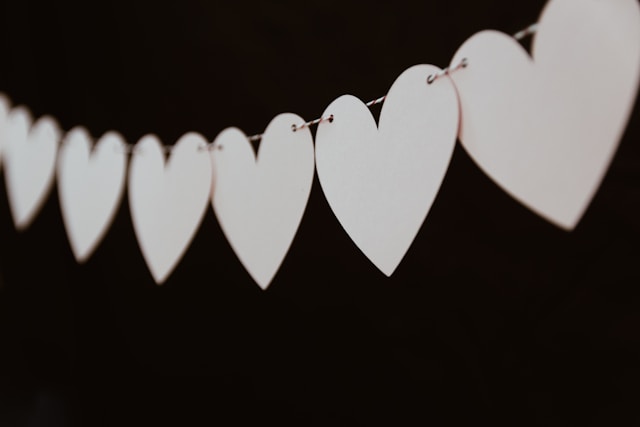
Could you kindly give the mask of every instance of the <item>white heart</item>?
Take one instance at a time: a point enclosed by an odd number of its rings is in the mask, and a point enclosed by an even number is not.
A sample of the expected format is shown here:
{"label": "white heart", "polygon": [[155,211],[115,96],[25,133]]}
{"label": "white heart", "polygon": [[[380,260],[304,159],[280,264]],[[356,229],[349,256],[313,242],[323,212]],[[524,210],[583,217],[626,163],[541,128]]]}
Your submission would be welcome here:
{"label": "white heart", "polygon": [[5,145],[3,149],[5,178],[11,214],[16,228],[21,231],[26,229],[31,223],[45,202],[54,181],[57,150],[61,134],[59,127],[53,118],[46,116],[40,118],[32,126],[32,117],[25,107],[16,107],[8,116],[6,124]]}
{"label": "white heart", "polygon": [[208,143],[203,137],[194,133],[187,133],[172,148],[170,158],[165,166],[164,148],[157,137],[153,135],[144,136],[135,146],[129,173],[128,192],[131,215],[136,236],[144,258],[153,277],[157,284],[162,284],[173,270],[186,251],[205,214],[209,199],[212,180],[211,163],[207,150],[201,148]]}
{"label": "white heart", "polygon": [[225,235],[238,258],[254,280],[263,290],[268,287],[285,257],[297,231],[307,204],[313,180],[314,166],[313,139],[308,128],[292,131],[292,125],[298,125],[304,122],[298,115],[288,113],[279,115],[271,121],[262,137],[257,158],[249,141],[243,132],[235,128],[229,128],[220,133],[214,142],[216,149],[212,150],[215,182],[212,201],[215,214]]}
{"label": "white heart", "polygon": [[427,215],[443,180],[454,149],[459,119],[457,97],[453,84],[446,76],[427,85],[427,78],[441,70],[431,65],[418,65],[410,68],[400,75],[391,88],[383,105],[378,128],[369,109],[358,99],[349,95],[338,98],[325,110],[323,117],[334,116],[333,122],[320,123],[316,136],[316,165],[320,182],[329,204],[342,226],[361,251],[388,277],[393,273],[408,250]]}
{"label": "white heart", "polygon": [[79,127],[71,130],[66,136],[59,152],[57,176],[59,198],[63,220],[74,256],[78,262],[84,262],[89,258],[105,235],[118,209],[124,190],[126,171],[126,145],[122,137],[118,133],[112,132],[106,133],[97,143],[92,153],[92,139],[86,129]]}
{"label": "white heart", "polygon": [[468,59],[468,68],[451,74],[459,93],[462,118],[460,136],[463,145],[474,160],[494,181],[515,198],[541,216],[565,229],[574,229],[598,188],[614,154],[633,106],[640,73],[640,11],[637,0],[552,0],[544,11],[534,43],[532,61],[524,49],[511,37],[494,31],[481,32],[470,38],[455,55],[452,64],[456,64],[464,58]]}
{"label": "white heart", "polygon": [[5,137],[7,126],[7,122],[8,116],[10,112],[11,107],[10,106],[11,104],[9,100],[4,94],[0,93],[0,167],[2,163],[2,155],[6,137]]}

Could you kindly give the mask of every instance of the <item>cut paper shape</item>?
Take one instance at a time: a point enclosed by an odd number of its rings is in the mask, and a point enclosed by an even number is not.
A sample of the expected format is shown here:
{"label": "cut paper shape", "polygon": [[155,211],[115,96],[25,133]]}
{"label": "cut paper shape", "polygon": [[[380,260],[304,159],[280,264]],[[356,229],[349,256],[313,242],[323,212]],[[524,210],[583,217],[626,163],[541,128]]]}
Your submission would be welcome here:
{"label": "cut paper shape", "polygon": [[212,180],[211,162],[205,147],[208,143],[200,134],[188,133],[181,137],[172,148],[169,160],[165,163],[164,147],[155,135],[146,135],[135,145],[129,171],[128,192],[130,208],[134,230],[145,261],[156,283],[162,285],[173,270],[186,251],[202,221],[208,205]]}
{"label": "cut paper shape", "polygon": [[126,172],[126,144],[121,135],[115,132],[108,132],[98,141],[92,151],[93,141],[87,130],[78,126],[67,133],[59,152],[57,174],[58,192],[63,220],[73,254],[79,263],[83,263],[89,258],[105,235],[114,218],[119,206],[124,192]]}
{"label": "cut paper shape", "polygon": [[577,225],[599,187],[613,157],[633,106],[640,75],[640,9],[637,0],[552,0],[544,10],[533,44],[533,58],[511,37],[495,31],[479,32],[463,44],[453,58],[452,65],[467,57],[469,67],[451,74],[460,95],[461,108],[460,139],[466,150],[483,171],[509,194],[542,217],[564,229],[571,230]]}
{"label": "cut paper shape", "polygon": [[333,121],[320,123],[316,136],[316,167],[321,186],[330,206],[343,228],[358,247],[384,275],[390,276],[398,266],[415,238],[431,207],[446,173],[455,145],[459,121],[459,112],[455,88],[446,75],[427,85],[427,78],[442,70],[430,65],[416,65],[403,72],[393,84],[383,104],[378,127],[368,107],[355,97],[348,95],[338,98],[325,110],[323,117],[335,116]]}
{"label": "cut paper shape", "polygon": [[37,214],[44,204],[54,182],[57,151],[61,133],[58,125],[52,117],[44,116],[39,119],[32,125],[32,116],[25,107],[17,107],[11,111],[6,121],[5,144],[3,148],[3,156],[5,179],[10,210],[16,229],[23,231],[31,224]]}
{"label": "cut paper shape", "polygon": [[214,167],[215,186],[212,199],[213,207],[219,223],[228,241],[242,264],[257,284],[265,291],[283,262],[297,231],[308,202],[314,175],[314,157],[313,140],[308,127],[292,131],[292,125],[300,125],[304,120],[295,114],[285,113],[275,117],[267,127],[262,137],[257,157],[246,135],[237,128],[229,128],[220,133],[214,141],[214,149],[211,154]]}
{"label": "cut paper shape", "polygon": [[2,164],[2,158],[3,148],[5,144],[7,123],[8,116],[11,108],[11,104],[8,98],[4,94],[0,93],[0,168]]}

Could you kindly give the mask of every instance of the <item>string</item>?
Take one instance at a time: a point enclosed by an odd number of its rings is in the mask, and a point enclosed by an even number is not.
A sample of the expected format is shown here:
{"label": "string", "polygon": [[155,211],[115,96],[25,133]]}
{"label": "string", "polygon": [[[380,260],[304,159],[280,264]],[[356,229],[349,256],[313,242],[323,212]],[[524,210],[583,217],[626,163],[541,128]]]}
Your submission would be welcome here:
{"label": "string", "polygon": [[[431,84],[437,79],[456,71],[462,68],[466,68],[468,64],[467,58],[463,58],[460,62],[453,66],[447,67],[434,74],[427,76],[426,83]],[[320,117],[315,119],[298,125],[293,123],[291,127],[293,132],[314,126],[324,122],[332,122],[335,116],[331,115],[326,117]],[[539,24],[535,23],[524,29],[513,34],[512,37],[518,41],[521,41],[526,38],[533,35],[537,32]],[[387,94],[364,104],[369,108],[376,105],[381,104],[386,100]],[[123,151],[127,154],[136,154],[136,144],[126,144]],[[261,140],[264,134],[256,134],[246,137],[251,142],[257,142]],[[163,145],[162,147],[164,154],[170,154],[175,146],[171,145]],[[203,151],[215,148],[215,143],[209,143],[204,146],[200,147]]]}
{"label": "string", "polygon": [[[467,58],[463,58],[458,64],[452,67],[447,67],[435,74],[433,74],[427,77],[427,83],[431,84],[436,80],[441,77],[462,68],[466,68],[468,64]],[[522,30],[512,35],[517,41],[521,41],[526,38],[535,34],[538,29],[538,23],[535,23]],[[332,122],[333,120],[333,115],[326,117],[321,117],[304,123],[300,125],[292,125],[292,130],[295,131],[318,124],[325,121]],[[384,95],[374,100],[370,101],[365,104],[368,107],[383,103],[388,95]],[[247,138],[253,142],[261,141],[263,134],[255,134]]]}
{"label": "string", "polygon": [[514,34],[513,36],[516,40],[520,41],[528,37],[533,35],[537,32],[539,24],[537,23],[533,23],[535,24],[532,24],[528,27]]}

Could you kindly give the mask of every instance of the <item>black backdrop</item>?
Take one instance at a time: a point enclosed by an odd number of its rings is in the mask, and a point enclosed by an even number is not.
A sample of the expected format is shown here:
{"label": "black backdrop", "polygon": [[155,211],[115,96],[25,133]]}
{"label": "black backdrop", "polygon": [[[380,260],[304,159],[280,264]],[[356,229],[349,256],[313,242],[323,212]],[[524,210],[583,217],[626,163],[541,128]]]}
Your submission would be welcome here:
{"label": "black backdrop", "polygon": [[[389,425],[507,425],[532,426],[639,425],[640,337],[640,156],[637,106],[611,169],[580,225],[571,234],[561,231],[528,211],[495,186],[458,146],[434,206],[411,249],[393,277],[387,280],[353,245],[332,214],[316,179],[307,210],[291,249],[269,290],[263,293],[250,279],[227,244],[210,208],[185,258],[162,288],[153,283],[136,244],[126,199],[104,242],[86,265],[75,264],[66,239],[55,189],[29,231],[17,233],[12,226],[3,182],[0,188],[0,426],[241,425],[350,426]],[[171,144],[186,131],[197,130],[211,140],[226,126],[238,126],[249,134],[258,133],[280,112],[291,111],[313,119],[336,97],[347,92],[366,100],[381,96],[404,69],[421,62],[445,66],[458,46],[478,29],[493,28],[512,33],[537,20],[545,1],[463,0],[384,3],[335,1],[264,3],[188,1],[169,3],[155,2],[4,1],[0,9],[0,90],[38,114],[54,114],[65,130],[82,123],[95,135],[116,128],[132,143],[149,131]],[[601,85],[615,75],[597,77]]]}

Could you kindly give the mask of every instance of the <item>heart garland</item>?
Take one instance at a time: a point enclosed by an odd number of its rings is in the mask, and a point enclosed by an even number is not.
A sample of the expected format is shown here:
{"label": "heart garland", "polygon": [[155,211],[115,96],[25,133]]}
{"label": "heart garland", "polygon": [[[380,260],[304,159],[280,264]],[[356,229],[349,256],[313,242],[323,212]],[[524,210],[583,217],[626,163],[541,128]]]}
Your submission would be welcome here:
{"label": "heart garland", "polygon": [[[396,270],[426,218],[445,175],[458,132],[461,143],[480,168],[515,199],[559,227],[570,230],[578,224],[607,171],[632,110],[640,75],[640,7],[636,0],[551,0],[543,11],[531,56],[511,37],[495,31],[482,31],[465,42],[454,56],[449,69],[441,70],[429,65],[413,66],[400,75],[387,94],[378,125],[365,104],[348,94],[333,101],[321,118],[299,126],[303,119],[293,114],[278,115],[267,127],[256,157],[248,137],[235,127],[224,130],[211,145],[200,135],[188,132],[171,149],[169,160],[165,162],[165,149],[155,135],[144,136],[134,147],[129,171],[128,194],[134,230],[144,258],[156,283],[163,284],[185,253],[211,201],[222,230],[243,266],[262,289],[267,289],[288,252],[305,211],[313,179],[314,151],[309,125],[320,123],[316,136],[315,161],[321,186],[337,219],[361,251],[388,277]],[[92,255],[109,227],[124,192],[127,144],[116,132],[106,133],[91,152],[92,140],[85,128],[76,128],[67,133],[58,158],[58,182],[61,211],[72,250],[79,263]],[[0,153],[12,218],[18,231],[28,228],[46,199],[54,179],[60,129],[53,118],[45,116],[34,122],[26,107],[11,108],[10,100],[0,94]]]}

